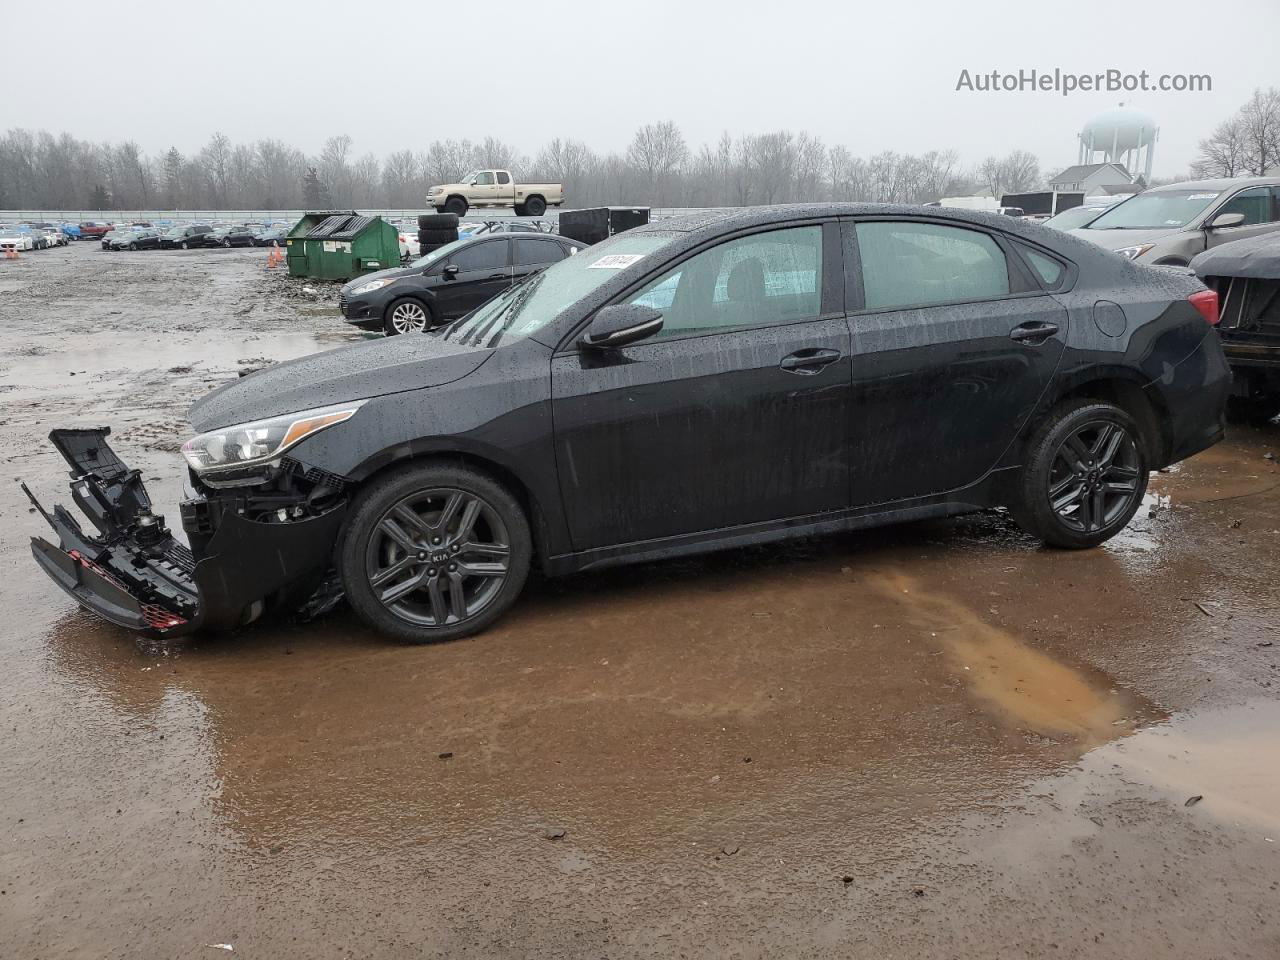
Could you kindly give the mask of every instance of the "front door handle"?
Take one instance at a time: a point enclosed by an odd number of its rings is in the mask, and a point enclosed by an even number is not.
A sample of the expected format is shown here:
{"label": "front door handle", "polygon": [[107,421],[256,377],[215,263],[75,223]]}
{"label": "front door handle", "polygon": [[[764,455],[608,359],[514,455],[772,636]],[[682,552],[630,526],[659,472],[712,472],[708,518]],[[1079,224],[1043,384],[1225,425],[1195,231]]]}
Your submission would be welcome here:
{"label": "front door handle", "polygon": [[488,280],[510,279],[509,275],[505,273],[499,273],[488,276],[484,279]]}
{"label": "front door handle", "polygon": [[1044,342],[1059,331],[1059,326],[1055,323],[1038,321],[1021,324],[1012,329],[1009,335],[1011,340],[1037,345]]}
{"label": "front door handle", "polygon": [[801,375],[811,375],[816,374],[829,365],[840,359],[842,353],[838,350],[825,348],[809,348],[791,353],[782,359],[779,365],[785,371]]}

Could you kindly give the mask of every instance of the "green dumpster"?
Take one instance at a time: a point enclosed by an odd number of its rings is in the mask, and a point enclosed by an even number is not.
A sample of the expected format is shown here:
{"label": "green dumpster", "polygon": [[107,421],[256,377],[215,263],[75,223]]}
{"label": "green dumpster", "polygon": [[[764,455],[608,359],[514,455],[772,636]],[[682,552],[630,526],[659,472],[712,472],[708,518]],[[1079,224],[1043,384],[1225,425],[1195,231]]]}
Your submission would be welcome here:
{"label": "green dumpster", "polygon": [[352,211],[326,211],[306,214],[293,228],[286,239],[288,268],[291,276],[344,280],[369,272],[398,266],[400,262],[399,234],[396,228],[379,217],[359,215]]}

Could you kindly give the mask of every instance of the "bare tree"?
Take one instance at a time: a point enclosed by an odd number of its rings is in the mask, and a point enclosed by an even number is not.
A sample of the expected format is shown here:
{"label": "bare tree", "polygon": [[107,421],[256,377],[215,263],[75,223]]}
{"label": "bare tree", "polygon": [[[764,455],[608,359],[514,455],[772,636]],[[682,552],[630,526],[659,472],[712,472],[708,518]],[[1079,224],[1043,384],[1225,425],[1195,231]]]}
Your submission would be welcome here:
{"label": "bare tree", "polygon": [[1244,170],[1246,159],[1245,132],[1240,117],[1236,115],[1218,125],[1210,136],[1200,141],[1199,146],[1200,154],[1191,166],[1194,175],[1202,177],[1236,177]]}
{"label": "bare tree", "polygon": [[389,154],[381,171],[383,191],[389,205],[400,207],[411,207],[421,203],[425,190],[421,188],[421,181],[418,162],[411,150],[402,150]]}
{"label": "bare tree", "polygon": [[636,133],[627,151],[627,159],[646,179],[651,202],[658,192],[687,161],[689,152],[685,140],[672,120],[642,126]]}
{"label": "bare tree", "polygon": [[1249,172],[1256,176],[1263,176],[1280,162],[1280,90],[1270,88],[1266,90],[1256,90],[1251,98],[1240,111],[1239,118],[1244,146],[1244,165]]}

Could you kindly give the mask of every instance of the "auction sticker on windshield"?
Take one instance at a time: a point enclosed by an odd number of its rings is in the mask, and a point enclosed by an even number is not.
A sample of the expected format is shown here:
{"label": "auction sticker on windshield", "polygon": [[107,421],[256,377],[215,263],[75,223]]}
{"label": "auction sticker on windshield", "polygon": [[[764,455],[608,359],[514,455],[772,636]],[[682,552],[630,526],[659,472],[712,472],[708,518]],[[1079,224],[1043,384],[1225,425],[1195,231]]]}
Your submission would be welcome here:
{"label": "auction sticker on windshield", "polygon": [[618,270],[623,269],[644,258],[644,254],[615,254],[601,257],[588,266],[593,269],[611,269]]}

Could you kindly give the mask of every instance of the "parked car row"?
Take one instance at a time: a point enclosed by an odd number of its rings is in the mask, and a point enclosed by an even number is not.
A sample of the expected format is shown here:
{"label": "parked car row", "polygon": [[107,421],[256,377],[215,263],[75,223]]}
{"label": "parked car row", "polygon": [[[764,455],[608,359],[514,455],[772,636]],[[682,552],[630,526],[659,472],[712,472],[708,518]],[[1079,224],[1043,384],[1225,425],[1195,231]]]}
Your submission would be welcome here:
{"label": "parked car row", "polygon": [[41,250],[66,245],[71,239],[57,224],[0,224],[0,250],[15,251]]}
{"label": "parked car row", "polygon": [[101,235],[100,242],[103,250],[188,249],[214,247],[235,247],[283,245],[291,225],[284,224],[236,224],[232,225],[182,224],[159,228],[146,224],[136,224],[129,226],[120,226]]}

